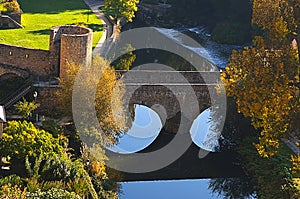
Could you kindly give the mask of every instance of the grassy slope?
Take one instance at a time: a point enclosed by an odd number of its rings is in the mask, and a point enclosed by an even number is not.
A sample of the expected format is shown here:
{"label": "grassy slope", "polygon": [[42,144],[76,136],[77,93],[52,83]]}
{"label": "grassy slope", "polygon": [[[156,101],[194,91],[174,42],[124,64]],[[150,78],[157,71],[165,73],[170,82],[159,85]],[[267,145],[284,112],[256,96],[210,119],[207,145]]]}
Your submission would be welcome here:
{"label": "grassy slope", "polygon": [[32,48],[45,49],[49,49],[49,31],[51,27],[59,25],[71,24],[75,24],[81,22],[88,22],[90,28],[92,28],[94,32],[93,37],[93,46],[95,46],[98,41],[101,37],[102,33],[102,27],[101,22],[88,8],[84,3],[83,0],[18,0],[24,13],[22,15],[22,25],[26,28],[22,29],[14,29],[0,30],[0,43],[22,46]]}

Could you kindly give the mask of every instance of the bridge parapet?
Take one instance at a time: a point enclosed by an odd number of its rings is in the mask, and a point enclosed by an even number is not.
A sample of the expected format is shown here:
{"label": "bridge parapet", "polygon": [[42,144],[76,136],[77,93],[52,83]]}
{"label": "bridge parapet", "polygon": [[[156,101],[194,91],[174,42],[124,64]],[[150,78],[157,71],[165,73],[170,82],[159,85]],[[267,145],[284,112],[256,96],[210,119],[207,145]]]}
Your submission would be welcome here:
{"label": "bridge parapet", "polygon": [[[204,85],[213,84],[217,84],[219,79],[220,79],[220,72],[198,71],[171,71],[143,70],[130,70],[130,72],[126,71],[117,71],[117,73],[121,74],[123,77],[124,82],[127,84],[145,84],[143,85],[150,84],[158,84],[162,83],[177,84],[183,84],[187,83],[192,84],[206,84]],[[183,78],[185,80],[180,80]]]}

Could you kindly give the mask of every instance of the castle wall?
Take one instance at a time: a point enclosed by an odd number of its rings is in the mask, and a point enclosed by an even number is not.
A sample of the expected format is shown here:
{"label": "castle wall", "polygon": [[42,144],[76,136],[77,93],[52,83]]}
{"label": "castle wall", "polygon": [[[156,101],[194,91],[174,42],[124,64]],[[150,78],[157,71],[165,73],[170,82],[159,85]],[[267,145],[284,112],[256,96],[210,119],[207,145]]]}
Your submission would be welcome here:
{"label": "castle wall", "polygon": [[28,70],[32,75],[37,76],[46,76],[50,74],[49,59],[49,51],[45,50],[33,49],[14,46],[4,44],[0,44],[0,63],[2,64],[14,66],[19,67],[17,68]]}
{"label": "castle wall", "polygon": [[50,115],[54,116],[55,115],[60,111],[57,110],[59,110],[56,98],[56,92],[57,92],[59,88],[57,87],[37,87],[36,89],[38,93],[38,96],[36,102],[40,104],[40,107],[38,108],[39,112],[43,115],[50,116]]}
{"label": "castle wall", "polygon": [[92,57],[92,30],[87,28],[69,25],[65,26],[59,26],[51,28],[50,35],[50,46],[49,50],[44,50],[25,48],[17,46],[13,46],[4,44],[0,44],[0,64],[11,66],[15,69],[17,68],[26,70],[38,80],[47,80],[51,77],[63,77],[65,74],[69,63],[74,63],[78,65],[89,65]]}

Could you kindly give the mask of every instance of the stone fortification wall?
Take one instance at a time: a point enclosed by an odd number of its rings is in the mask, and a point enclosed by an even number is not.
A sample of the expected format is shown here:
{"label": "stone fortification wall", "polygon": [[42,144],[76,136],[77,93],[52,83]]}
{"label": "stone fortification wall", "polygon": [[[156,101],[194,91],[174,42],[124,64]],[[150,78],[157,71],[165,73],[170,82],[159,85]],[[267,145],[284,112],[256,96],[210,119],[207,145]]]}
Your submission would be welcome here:
{"label": "stone fortification wall", "polygon": [[4,44],[0,44],[0,63],[2,64],[14,66],[28,71],[33,75],[36,76],[46,76],[50,74],[49,59],[49,51],[45,50],[33,49],[14,46]]}
{"label": "stone fortification wall", "polygon": [[28,71],[23,69],[18,68],[10,66],[11,65],[0,64],[0,77],[5,74],[14,74],[21,77],[26,78],[28,78],[30,75]]}
{"label": "stone fortification wall", "polygon": [[47,116],[51,116],[49,115],[55,116],[55,114],[57,114],[59,109],[58,106],[56,98],[56,92],[57,92],[59,88],[57,87],[37,87],[36,90],[38,92],[38,96],[36,102],[40,104],[40,107],[38,108],[40,113]]}
{"label": "stone fortification wall", "polygon": [[78,65],[86,65],[90,64],[92,55],[92,30],[87,28],[69,25],[67,26],[61,26],[53,27],[50,32],[50,50],[44,50],[25,48],[17,46],[13,46],[4,44],[0,44],[0,65],[6,65],[21,69],[26,70],[38,80],[46,80],[52,77],[63,77],[68,67],[68,63],[74,63]]}

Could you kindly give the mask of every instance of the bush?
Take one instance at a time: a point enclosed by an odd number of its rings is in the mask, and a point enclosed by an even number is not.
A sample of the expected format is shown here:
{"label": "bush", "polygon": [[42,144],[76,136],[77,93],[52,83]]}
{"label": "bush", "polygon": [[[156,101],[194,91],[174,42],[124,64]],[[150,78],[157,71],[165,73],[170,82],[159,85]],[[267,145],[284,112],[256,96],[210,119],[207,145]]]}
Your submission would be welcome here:
{"label": "bush", "polygon": [[59,140],[55,138],[49,133],[43,130],[38,130],[31,122],[23,121],[24,122],[18,121],[10,121],[7,126],[4,130],[2,139],[0,141],[0,155],[3,157],[11,156],[12,161],[25,161],[25,157],[29,155],[29,158],[33,157],[37,157],[41,154],[45,155],[45,157],[52,156],[55,154],[62,155],[64,154],[64,148],[59,144]]}
{"label": "bush", "polygon": [[32,193],[28,192],[26,195],[26,198],[43,199],[50,199],[48,198],[55,199],[78,199],[82,198],[80,197],[75,193],[73,192],[69,192],[65,190],[61,189],[60,189],[53,188],[45,192],[43,192],[40,190],[39,190],[36,192]]}
{"label": "bush", "polygon": [[57,156],[54,156],[49,159],[46,162],[44,166],[40,176],[43,181],[61,181],[68,182],[73,181],[82,177],[82,174],[83,166],[79,160],[77,160],[73,162],[69,158],[65,158]]}
{"label": "bush", "polygon": [[24,184],[25,184],[23,179],[16,175],[9,175],[11,176],[7,176],[3,178],[0,178],[0,187],[5,186],[3,185],[7,185],[9,184],[13,186],[17,185],[18,186],[24,186]]}
{"label": "bush", "polygon": [[29,102],[24,98],[23,97],[23,101],[19,101],[18,103],[14,105],[15,110],[17,114],[22,116],[23,118],[27,118],[31,115],[33,111],[39,107],[39,104],[37,104],[34,102]]}
{"label": "bush", "polygon": [[26,197],[26,190],[27,189],[23,190],[18,186],[16,185],[12,186],[11,184],[7,184],[7,185],[2,186],[0,190],[0,199],[25,199]]}
{"label": "bush", "polygon": [[240,23],[235,23],[225,22],[221,22],[223,23],[218,23],[215,27],[212,32],[212,39],[217,42],[219,43],[230,44],[242,44],[250,40],[250,27],[247,25]]}
{"label": "bush", "polygon": [[11,1],[9,3],[9,1],[4,3],[3,6],[4,10],[2,11],[9,13],[13,12],[17,13],[21,12],[20,6],[19,3],[15,0]]}

